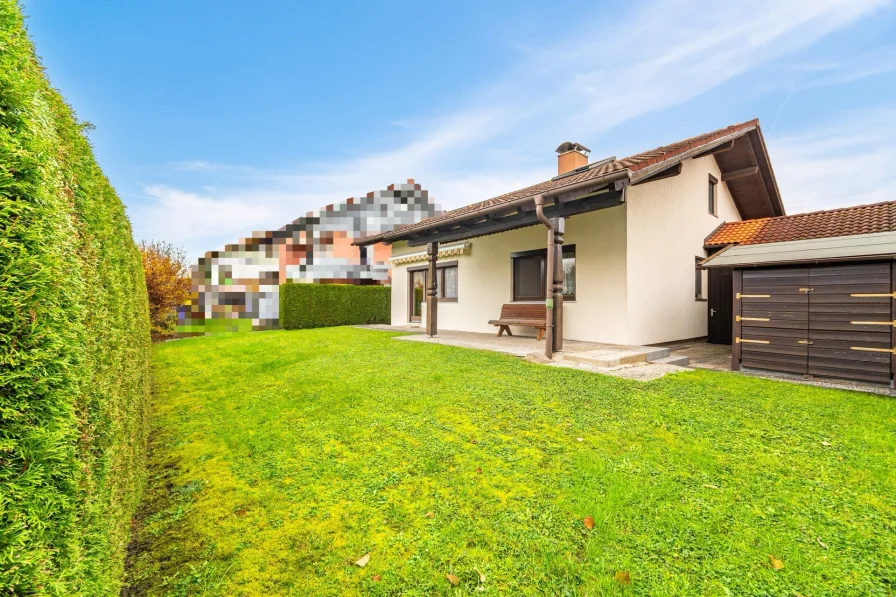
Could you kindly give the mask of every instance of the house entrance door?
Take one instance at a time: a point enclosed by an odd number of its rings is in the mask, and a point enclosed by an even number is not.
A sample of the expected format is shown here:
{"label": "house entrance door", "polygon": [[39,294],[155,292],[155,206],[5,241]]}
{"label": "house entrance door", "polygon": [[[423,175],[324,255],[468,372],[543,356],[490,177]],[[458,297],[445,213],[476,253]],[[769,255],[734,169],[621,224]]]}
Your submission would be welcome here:
{"label": "house entrance door", "polygon": [[707,343],[730,345],[732,341],[732,305],[733,301],[732,286],[732,271],[728,269],[709,269],[708,286],[708,332]]}

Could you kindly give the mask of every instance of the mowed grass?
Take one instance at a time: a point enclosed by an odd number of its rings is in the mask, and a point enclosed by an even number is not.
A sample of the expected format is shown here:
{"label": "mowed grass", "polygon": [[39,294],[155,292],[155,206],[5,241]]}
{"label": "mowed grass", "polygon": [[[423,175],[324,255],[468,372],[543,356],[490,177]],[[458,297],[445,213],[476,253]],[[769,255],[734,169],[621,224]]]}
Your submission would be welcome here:
{"label": "mowed grass", "polygon": [[[134,532],[127,595],[770,595],[892,595],[896,587],[896,405],[893,399],[706,371],[690,371],[643,383],[533,364],[500,354],[393,340],[392,334],[351,328],[193,338],[156,346],[150,487]],[[363,568],[353,564],[369,552],[369,563]]]}

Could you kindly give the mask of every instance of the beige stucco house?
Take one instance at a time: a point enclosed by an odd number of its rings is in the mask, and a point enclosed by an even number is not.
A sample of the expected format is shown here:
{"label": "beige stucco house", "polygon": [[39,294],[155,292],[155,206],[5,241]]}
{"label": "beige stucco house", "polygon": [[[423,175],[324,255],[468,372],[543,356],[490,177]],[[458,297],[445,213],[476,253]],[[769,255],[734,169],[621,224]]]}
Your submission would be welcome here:
{"label": "beige stucco house", "polygon": [[[488,322],[499,318],[505,304],[549,304],[559,337],[576,340],[643,345],[707,336],[715,313],[707,273],[696,265],[708,256],[703,241],[723,223],[785,214],[758,122],[753,120],[622,159],[609,158],[589,164],[587,147],[567,142],[558,148],[558,175],[553,179],[356,242],[359,246],[384,242],[392,245],[392,325],[404,325],[421,319],[428,289],[432,288],[438,329],[496,333],[499,329]],[[561,254],[553,287],[549,278],[547,218],[557,230],[565,228],[554,240]],[[510,325],[513,334],[534,335],[534,329]]]}

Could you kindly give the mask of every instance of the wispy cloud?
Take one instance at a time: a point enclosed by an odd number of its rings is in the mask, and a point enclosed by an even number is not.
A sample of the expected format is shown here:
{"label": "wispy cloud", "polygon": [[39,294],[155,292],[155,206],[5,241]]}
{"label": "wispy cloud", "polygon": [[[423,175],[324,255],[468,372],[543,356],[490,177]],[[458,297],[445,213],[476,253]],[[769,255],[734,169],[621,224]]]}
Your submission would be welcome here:
{"label": "wispy cloud", "polygon": [[806,90],[847,84],[860,80],[896,71],[896,47],[888,47],[863,54],[841,63],[835,63],[828,68],[816,73],[816,77],[811,78],[801,87]]}
{"label": "wispy cloud", "polygon": [[219,190],[192,193],[158,184],[146,187],[147,203],[132,210],[138,236],[163,238],[185,246],[195,255],[250,233],[252,229],[278,227],[311,209],[414,176],[448,208],[486,198],[545,178],[553,173],[544,152],[561,140],[588,138],[641,115],[682,104],[753,68],[801,49],[887,4],[889,0],[767,0],[739,3],[700,0],[686,4],[669,0],[655,0],[615,16],[604,12],[583,19],[578,30],[542,36],[563,41],[521,48],[518,64],[501,79],[482,89],[472,89],[452,114],[438,116],[410,115],[401,121],[402,129],[413,135],[400,147],[342,161],[300,164],[288,171],[267,171],[249,167],[218,165],[199,160],[178,165],[181,173],[195,173],[197,189],[210,184],[205,177],[226,173],[228,185],[213,184]]}
{"label": "wispy cloud", "polygon": [[892,131],[896,130],[896,108],[846,114],[840,121],[808,133],[769,139],[771,154],[782,195],[786,198],[787,213],[796,213],[893,200],[896,196],[896,178],[893,174],[893,166],[896,162],[896,150],[892,142]]}

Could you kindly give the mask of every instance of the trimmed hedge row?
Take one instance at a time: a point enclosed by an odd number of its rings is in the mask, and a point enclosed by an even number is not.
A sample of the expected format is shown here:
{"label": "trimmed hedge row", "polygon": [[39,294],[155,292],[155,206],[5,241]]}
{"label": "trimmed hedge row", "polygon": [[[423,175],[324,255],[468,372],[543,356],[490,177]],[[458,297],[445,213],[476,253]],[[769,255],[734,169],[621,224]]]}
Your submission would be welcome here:
{"label": "trimmed hedge row", "polygon": [[389,323],[391,316],[391,288],[382,286],[363,286],[336,284],[287,283],[279,287],[279,316],[281,326],[286,329],[312,328],[362,324]]}
{"label": "trimmed hedge row", "polygon": [[82,124],[46,79],[25,31],[20,10],[15,0],[0,0],[0,593],[18,595],[111,595],[119,594],[130,521],[145,481],[146,409],[150,383],[150,343],[147,297],[141,262],[122,203],[96,163]]}

